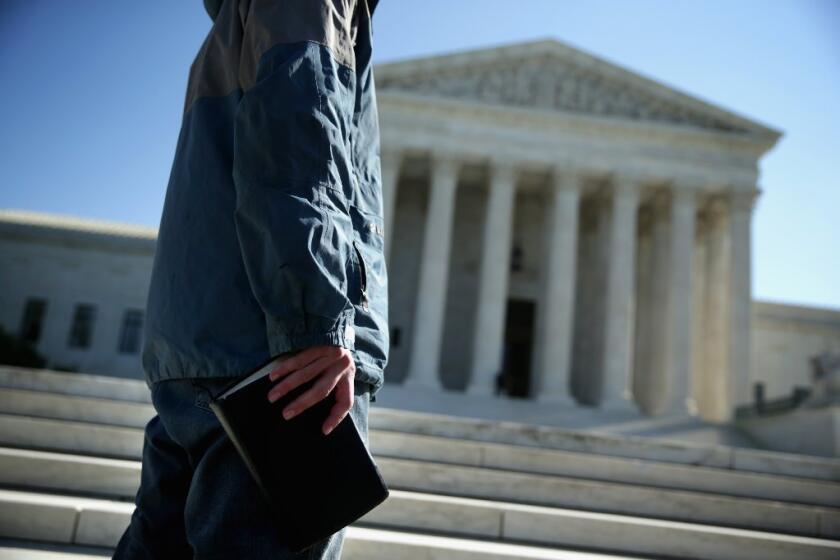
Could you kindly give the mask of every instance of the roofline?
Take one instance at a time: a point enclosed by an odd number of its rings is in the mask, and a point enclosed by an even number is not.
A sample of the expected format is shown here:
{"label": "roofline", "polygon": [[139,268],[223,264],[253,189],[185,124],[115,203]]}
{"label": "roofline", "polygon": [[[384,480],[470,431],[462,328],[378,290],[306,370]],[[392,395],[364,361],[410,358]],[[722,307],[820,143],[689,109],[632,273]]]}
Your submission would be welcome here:
{"label": "roofline", "polygon": [[546,37],[532,41],[520,42],[498,43],[485,47],[456,50],[429,56],[422,56],[376,64],[374,71],[381,77],[411,73],[419,69],[438,70],[442,68],[473,64],[479,61],[496,59],[500,57],[514,57],[544,54],[556,55],[597,69],[608,75],[631,82],[653,95],[669,98],[669,100],[689,105],[699,111],[710,113],[720,119],[729,121],[769,140],[774,144],[785,134],[780,130],[729,110],[637,71],[629,69],[604,57],[598,56],[556,38]]}
{"label": "roofline", "polygon": [[29,241],[40,241],[79,247],[147,253],[153,252],[156,246],[158,229],[154,228],[121,222],[89,218],[79,216],[18,209],[0,209],[0,237]]}

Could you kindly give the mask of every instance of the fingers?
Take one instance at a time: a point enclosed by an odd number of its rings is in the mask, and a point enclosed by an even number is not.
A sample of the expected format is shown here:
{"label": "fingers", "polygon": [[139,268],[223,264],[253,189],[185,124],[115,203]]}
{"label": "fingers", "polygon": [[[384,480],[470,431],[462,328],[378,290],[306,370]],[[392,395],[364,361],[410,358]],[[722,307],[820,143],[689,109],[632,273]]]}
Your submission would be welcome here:
{"label": "fingers", "polygon": [[322,427],[322,432],[327,435],[339,424],[343,421],[344,417],[348,414],[353,405],[354,393],[353,394],[354,376],[345,376],[340,377],[335,390],[335,403],[332,407],[329,416],[325,421]]}
{"label": "fingers", "polygon": [[331,354],[337,357],[341,352],[342,348],[334,346],[313,346],[305,349],[282,361],[269,375],[270,380],[273,381],[294,371],[301,369],[320,357]]}
{"label": "fingers", "polygon": [[312,387],[299,396],[283,410],[283,416],[288,420],[311,406],[327,397],[337,383],[338,377],[334,372],[336,368],[330,368],[330,370],[326,371]]}
{"label": "fingers", "polygon": [[[282,381],[276,384],[269,390],[268,395],[269,401],[274,402],[293,389],[298,386],[305,383],[320,374],[334,359],[327,356],[322,355],[317,359],[311,361],[304,367],[286,375]],[[283,366],[287,366],[284,362]]]}
{"label": "fingers", "polygon": [[[352,384],[355,377],[355,365],[350,354],[343,352],[338,360],[334,361],[327,369],[322,372],[320,378],[309,388],[283,409],[284,418],[289,419],[327,397],[342,379],[348,378],[350,382],[351,397],[350,402],[352,407]],[[345,395],[343,402],[347,400]]]}

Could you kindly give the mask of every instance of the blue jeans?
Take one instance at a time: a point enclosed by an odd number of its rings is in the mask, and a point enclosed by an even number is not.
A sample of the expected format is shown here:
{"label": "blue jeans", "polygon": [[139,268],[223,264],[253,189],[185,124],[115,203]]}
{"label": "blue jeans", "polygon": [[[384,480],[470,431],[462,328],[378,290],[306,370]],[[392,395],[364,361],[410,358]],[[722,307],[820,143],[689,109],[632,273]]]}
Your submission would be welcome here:
{"label": "blue jeans", "polygon": [[[141,482],[135,498],[136,506],[129,525],[118,544],[113,558],[121,560],[236,559],[308,560],[340,558],[346,527],[300,554],[294,554],[280,542],[277,530],[271,523],[270,511],[250,474],[208,404],[208,400],[236,378],[189,379],[165,379],[152,385],[152,402],[157,413],[146,425],[142,459]],[[368,435],[369,384],[356,380],[354,402],[350,414],[365,442],[369,446]],[[294,459],[294,450],[290,450],[290,460]]]}

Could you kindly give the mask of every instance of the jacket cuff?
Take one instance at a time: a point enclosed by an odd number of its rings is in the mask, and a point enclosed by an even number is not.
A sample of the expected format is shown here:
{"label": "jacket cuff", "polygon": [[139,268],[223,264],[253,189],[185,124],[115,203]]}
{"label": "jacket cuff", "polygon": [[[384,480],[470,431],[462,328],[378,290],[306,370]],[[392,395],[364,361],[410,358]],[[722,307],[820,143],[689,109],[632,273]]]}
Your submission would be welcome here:
{"label": "jacket cuff", "polygon": [[306,315],[305,324],[295,331],[290,331],[287,326],[278,322],[270,317],[266,317],[268,343],[271,356],[305,349],[314,346],[327,345],[344,347],[351,351],[355,350],[354,310],[350,309],[340,316],[337,320],[315,315]]}

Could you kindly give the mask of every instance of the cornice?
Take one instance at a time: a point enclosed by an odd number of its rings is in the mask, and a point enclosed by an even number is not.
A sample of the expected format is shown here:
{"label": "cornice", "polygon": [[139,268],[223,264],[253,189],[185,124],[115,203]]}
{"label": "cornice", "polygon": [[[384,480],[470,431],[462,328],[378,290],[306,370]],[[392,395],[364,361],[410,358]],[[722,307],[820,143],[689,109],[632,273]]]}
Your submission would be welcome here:
{"label": "cornice", "polygon": [[426,117],[450,118],[453,114],[462,118],[493,123],[508,129],[517,128],[526,131],[568,131],[589,134],[635,136],[671,144],[699,144],[717,148],[726,148],[744,152],[757,159],[774,145],[763,138],[745,135],[733,135],[705,129],[697,129],[650,121],[633,121],[603,116],[562,111],[488,104],[457,99],[450,99],[406,92],[378,91],[378,105],[384,121],[390,111],[404,111],[426,113]]}
{"label": "cornice", "polygon": [[157,238],[157,228],[152,228],[130,224],[64,215],[20,210],[0,209],[0,238],[29,242],[47,243],[84,249],[101,250],[150,255],[154,254]]}

